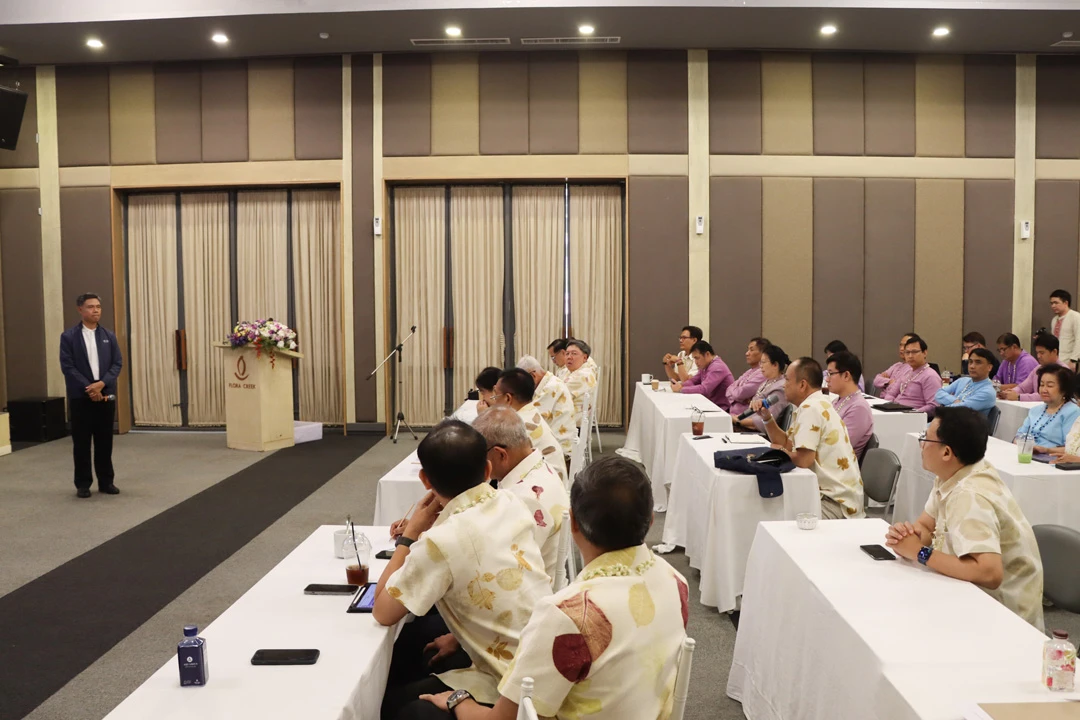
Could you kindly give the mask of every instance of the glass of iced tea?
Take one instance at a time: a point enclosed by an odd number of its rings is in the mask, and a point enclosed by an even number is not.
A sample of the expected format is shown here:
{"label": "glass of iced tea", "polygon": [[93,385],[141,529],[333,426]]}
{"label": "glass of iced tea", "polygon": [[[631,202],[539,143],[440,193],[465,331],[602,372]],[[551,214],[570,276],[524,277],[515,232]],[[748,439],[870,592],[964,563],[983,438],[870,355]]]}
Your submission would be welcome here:
{"label": "glass of iced tea", "polygon": [[347,583],[354,585],[366,585],[369,581],[369,568],[371,552],[371,546],[370,542],[363,533],[355,533],[355,537],[348,533],[342,541],[342,555],[346,573]]}
{"label": "glass of iced tea", "polygon": [[700,436],[704,434],[704,426],[705,412],[698,410],[693,410],[691,417],[692,433],[696,436]]}

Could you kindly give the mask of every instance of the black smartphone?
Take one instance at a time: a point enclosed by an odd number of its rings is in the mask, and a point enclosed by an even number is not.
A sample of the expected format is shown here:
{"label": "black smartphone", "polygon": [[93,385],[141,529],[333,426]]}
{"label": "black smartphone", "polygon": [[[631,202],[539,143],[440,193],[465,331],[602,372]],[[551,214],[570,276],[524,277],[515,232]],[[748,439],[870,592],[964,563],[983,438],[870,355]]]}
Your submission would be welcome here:
{"label": "black smartphone", "polygon": [[371,613],[374,605],[377,583],[370,583],[359,589],[347,609],[347,613]]}
{"label": "black smartphone", "polygon": [[251,665],[314,665],[318,659],[321,652],[317,649],[260,649],[255,652],[251,659]]}
{"label": "black smartphone", "polygon": [[696,436],[691,439],[693,440],[711,439],[712,436],[708,435],[707,435],[699,435],[701,436]]}
{"label": "black smartphone", "polygon": [[310,584],[305,588],[304,593],[311,595],[351,595],[355,593],[359,586],[350,584]]}
{"label": "black smartphone", "polygon": [[392,549],[387,549],[379,551],[375,554],[375,558],[381,560],[389,560],[393,556],[394,550]]}
{"label": "black smartphone", "polygon": [[875,560],[880,561],[896,560],[896,556],[884,547],[876,544],[870,545],[861,545],[859,548]]}
{"label": "black smartphone", "polygon": [[1080,463],[1070,462],[1066,463],[1058,463],[1053,466],[1058,469],[1064,471],[1071,471],[1080,470]]}

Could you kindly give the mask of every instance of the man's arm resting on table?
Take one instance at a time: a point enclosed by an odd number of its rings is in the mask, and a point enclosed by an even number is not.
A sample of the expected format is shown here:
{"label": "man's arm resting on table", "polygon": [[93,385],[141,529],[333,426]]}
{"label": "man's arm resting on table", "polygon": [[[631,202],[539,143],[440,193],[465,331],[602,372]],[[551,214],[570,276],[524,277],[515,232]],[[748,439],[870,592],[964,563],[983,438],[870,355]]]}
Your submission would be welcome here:
{"label": "man's arm resting on table", "polygon": [[391,626],[396,624],[408,614],[408,609],[398,600],[385,591],[385,586],[388,580],[404,563],[411,549],[403,545],[398,545],[377,584],[375,601],[372,612],[373,618],[380,624],[384,626]]}
{"label": "man's arm resting on table", "polygon": [[973,553],[958,557],[939,551],[935,551],[931,555],[926,565],[937,572],[946,576],[969,582],[990,590],[996,589],[1001,585],[1003,578],[1003,566],[1000,554],[988,552],[978,553]]}

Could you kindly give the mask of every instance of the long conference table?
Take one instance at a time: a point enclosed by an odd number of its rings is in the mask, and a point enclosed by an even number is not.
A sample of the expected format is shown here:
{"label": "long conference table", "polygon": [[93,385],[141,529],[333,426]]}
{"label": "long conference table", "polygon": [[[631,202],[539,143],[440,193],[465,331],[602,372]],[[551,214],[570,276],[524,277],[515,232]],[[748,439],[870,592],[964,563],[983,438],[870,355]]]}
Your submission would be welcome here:
{"label": "long conference table", "polygon": [[[333,533],[343,527],[323,525],[314,532],[206,628],[199,628],[207,643],[209,678],[204,687],[181,687],[175,655],[109,714],[105,720],[230,720],[253,717],[262,720],[309,718],[348,720],[378,720],[397,629],[378,625],[369,614],[346,613],[351,596],[310,596],[302,592],[309,583],[344,584],[345,562],[334,555]],[[252,666],[250,658],[258,649],[320,649],[319,661],[310,666]],[[387,562],[374,559],[374,552],[392,547],[388,527],[356,527],[372,541],[373,551],[369,577],[373,582],[379,578]],[[182,628],[177,627],[176,640],[182,639]]]}
{"label": "long conference table", "polygon": [[[741,614],[726,694],[741,702],[748,720],[962,720],[966,708],[977,703],[1037,703],[1080,699],[1080,693],[1051,693],[1039,683],[1044,635],[972,584],[948,578],[907,560],[875,562],[860,550],[860,544],[883,544],[887,524],[879,519],[821,521],[814,531],[799,530],[794,522],[770,522],[759,524],[748,561]],[[1035,710],[1023,716],[1035,720],[1041,715]]]}

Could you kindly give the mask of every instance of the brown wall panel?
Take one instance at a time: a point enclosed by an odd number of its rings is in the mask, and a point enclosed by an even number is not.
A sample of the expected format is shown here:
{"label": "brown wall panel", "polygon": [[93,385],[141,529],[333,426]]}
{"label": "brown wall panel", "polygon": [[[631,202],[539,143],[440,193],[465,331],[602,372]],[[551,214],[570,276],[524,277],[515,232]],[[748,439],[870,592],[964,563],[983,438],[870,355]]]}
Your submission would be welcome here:
{"label": "brown wall panel", "polygon": [[688,179],[678,177],[653,177],[631,176],[628,182],[628,295],[630,299],[628,318],[628,365],[630,378],[640,377],[642,373],[658,374],[658,359],[671,350],[674,331],[686,324],[689,312],[688,293],[688,255],[684,252],[671,252],[672,245],[684,243],[689,231],[688,218]]}
{"label": "brown wall panel", "polygon": [[353,263],[353,312],[356,418],[358,422],[377,421],[376,413],[377,379],[362,381],[375,365],[375,282],[374,251],[376,239],[373,234],[373,108],[372,59],[371,55],[353,55],[352,60],[352,153]]}
{"label": "brown wall panel", "polygon": [[1036,182],[1036,208],[1034,230],[1035,247],[1032,308],[1033,316],[1032,330],[1047,326],[1050,320],[1049,295],[1054,289],[1065,289],[1072,294],[1074,308],[1080,305],[1077,290],[1078,244],[1080,240],[1080,181],[1041,180]]}
{"label": "brown wall panel", "polygon": [[529,153],[529,62],[527,53],[481,53],[479,57],[479,92],[480,154],[524,155]]}
{"label": "brown wall panel", "polygon": [[965,57],[965,144],[967,157],[1013,157],[1015,150],[1015,103],[1016,93],[1015,70],[1016,61],[1014,55],[970,55]]}
{"label": "brown wall panel", "polygon": [[868,55],[864,59],[865,154],[872,156],[915,156],[915,72],[914,57],[909,55]]}
{"label": "brown wall panel", "polygon": [[761,57],[759,53],[709,52],[709,92],[710,154],[761,154]]}
{"label": "brown wall panel", "polygon": [[431,152],[431,60],[428,54],[408,54],[404,55],[384,55],[383,60],[383,156],[429,156]]}
{"label": "brown wall panel", "polygon": [[1036,92],[1036,155],[1040,158],[1056,158],[1073,159],[1080,158],[1080,89],[1080,57],[1066,55],[1042,55],[1037,57]]}
{"label": "brown wall panel", "polygon": [[820,155],[862,155],[864,151],[864,134],[863,61],[861,56],[841,54],[815,54],[812,63],[814,153]]}
{"label": "brown wall panel", "polygon": [[720,178],[710,179],[710,298],[711,344],[737,376],[742,365],[740,359],[750,338],[761,335],[761,298],[762,258],[762,187],[760,177]]}
{"label": "brown wall panel", "polygon": [[864,180],[847,178],[820,178],[814,180],[813,243],[813,356],[824,362],[823,350],[826,344],[835,339],[843,341],[851,352],[863,357],[864,280]]}
{"label": "brown wall panel", "polygon": [[202,86],[201,121],[202,145],[202,162],[232,162],[247,161],[249,148],[248,127],[248,89],[247,64],[243,61],[225,61],[227,62],[204,63],[201,68]]}
{"label": "brown wall panel", "polygon": [[942,370],[957,370],[962,352],[960,340],[963,335],[964,267],[964,181],[957,179],[921,179],[916,179],[915,292],[915,330],[928,345],[929,361],[938,364]]}
{"label": "brown wall panel", "polygon": [[684,154],[688,152],[688,77],[687,54],[685,50],[633,51],[628,53],[627,76],[628,120],[628,147],[630,153],[653,154]]}
{"label": "brown wall panel", "polygon": [[915,181],[910,179],[865,179],[864,330],[864,373],[868,380],[898,360],[898,343],[902,334],[913,330],[914,321]]}
{"label": "brown wall panel", "polygon": [[199,63],[171,63],[155,65],[155,99],[156,153],[158,164],[194,163],[202,161],[202,150],[201,71]]}
{"label": "brown wall panel", "polygon": [[62,234],[62,274],[64,322],[66,328],[79,322],[79,316],[74,299],[84,292],[94,292],[102,298],[102,325],[114,330],[114,318],[111,252],[111,189],[107,187],[71,187],[60,189],[60,203]]}
{"label": "brown wall panel", "polygon": [[2,279],[6,357],[7,398],[11,400],[45,396],[47,392],[46,353],[58,353],[59,338],[45,338],[41,242],[41,221],[38,215],[39,194],[37,189],[0,190],[0,254],[3,258]]}
{"label": "brown wall panel", "polygon": [[578,154],[579,73],[577,53],[560,52],[533,52],[529,54],[529,153],[534,154]]}
{"label": "brown wall panel", "polygon": [[28,94],[27,101],[20,128],[19,138],[15,151],[0,151],[0,168],[21,168],[36,167],[38,163],[37,145],[35,138],[37,125],[36,69],[32,67],[6,67],[0,67],[0,85],[11,87],[18,85],[18,89]]}
{"label": "brown wall panel", "polygon": [[[964,259],[964,289],[963,322],[964,332],[979,331],[990,340],[1012,328],[1012,311],[1014,220],[1013,206],[1014,192],[1013,180],[965,180]],[[1073,262],[1073,276],[1076,277],[1076,263]],[[1076,243],[1074,239],[1073,250],[1075,255]]]}
{"label": "brown wall panel", "polygon": [[79,166],[109,165],[110,160],[109,97],[109,71],[107,66],[101,65],[57,67],[56,73],[58,153],[60,167]]}
{"label": "brown wall panel", "polygon": [[340,159],[342,155],[342,61],[340,56],[297,58],[294,65],[295,139],[295,159],[303,160]]}

